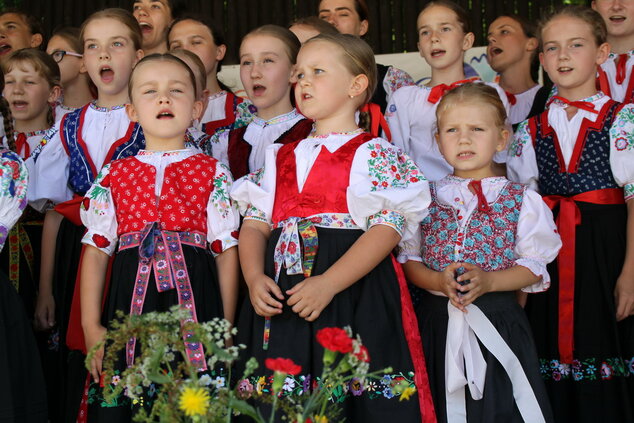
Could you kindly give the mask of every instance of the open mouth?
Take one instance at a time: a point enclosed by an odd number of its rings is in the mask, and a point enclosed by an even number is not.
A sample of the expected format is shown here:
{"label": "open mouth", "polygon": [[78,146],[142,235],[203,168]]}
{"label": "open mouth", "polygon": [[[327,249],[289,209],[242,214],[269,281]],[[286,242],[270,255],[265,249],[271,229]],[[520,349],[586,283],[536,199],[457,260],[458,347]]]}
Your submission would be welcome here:
{"label": "open mouth", "polygon": [[609,20],[614,23],[621,23],[625,21],[627,17],[620,15],[609,16]]}
{"label": "open mouth", "polygon": [[569,73],[574,69],[570,67],[560,67],[556,70],[560,73],[565,73],[563,74]]}
{"label": "open mouth", "polygon": [[171,111],[167,110],[163,110],[157,114],[157,119],[162,120],[166,119],[170,119],[174,118],[174,114]]}
{"label": "open mouth", "polygon": [[17,100],[11,102],[12,109],[15,111],[23,110],[27,108],[28,104],[28,102],[21,100]]}
{"label": "open mouth", "polygon": [[146,22],[139,22],[139,25],[143,34],[147,34],[152,32],[153,28],[154,27],[150,24]]}
{"label": "open mouth", "polygon": [[475,153],[471,151],[465,151],[460,153],[456,156],[460,159],[467,159],[472,157],[475,156]]}
{"label": "open mouth", "polygon": [[491,47],[493,48],[489,48],[489,55],[490,57],[494,57],[504,52],[503,51],[503,50],[498,47]]}
{"label": "open mouth", "polygon": [[431,52],[431,57],[439,57],[443,56],[446,52],[445,50],[437,49],[433,49]]}
{"label": "open mouth", "polygon": [[12,49],[11,45],[3,43],[1,44],[0,45],[0,55],[8,54]]}
{"label": "open mouth", "polygon": [[114,77],[114,71],[108,66],[103,66],[100,70],[100,77],[103,82],[108,83],[113,81]]}
{"label": "open mouth", "polygon": [[301,99],[305,101],[306,100],[312,99],[312,95],[311,95],[307,93],[302,93],[301,95]]}
{"label": "open mouth", "polygon": [[253,92],[254,96],[262,96],[264,93],[266,89],[267,88],[261,85],[257,84],[253,86]]}

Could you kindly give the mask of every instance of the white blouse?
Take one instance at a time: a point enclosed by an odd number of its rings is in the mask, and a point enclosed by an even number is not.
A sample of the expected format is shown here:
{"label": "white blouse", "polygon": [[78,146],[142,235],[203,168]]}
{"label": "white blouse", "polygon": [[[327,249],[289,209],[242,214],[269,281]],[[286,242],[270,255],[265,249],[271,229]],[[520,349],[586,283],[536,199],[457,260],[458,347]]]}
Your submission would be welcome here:
{"label": "white blouse", "polygon": [[64,105],[60,102],[57,102],[53,111],[54,119],[56,124],[61,121],[62,118],[67,114],[78,109],[70,107]]}
{"label": "white blouse", "polygon": [[[625,188],[626,200],[634,196],[634,131],[634,105],[626,104],[617,114],[610,129],[610,163],[613,175],[617,183]],[[533,141],[527,121],[521,123],[517,129],[509,153],[507,164],[507,170],[509,179],[527,184],[532,188],[537,190],[539,175]],[[565,109],[569,106],[555,99],[548,108],[548,121],[557,136],[566,167],[570,162],[581,126],[584,119],[595,122],[599,114],[579,109],[569,121]],[[610,98],[601,92],[584,100],[594,104],[595,110],[600,111],[603,106]]]}
{"label": "white blouse", "polygon": [[14,226],[21,216],[23,211],[27,204],[26,198],[28,181],[28,172],[21,158],[15,153],[9,150],[1,149],[0,152],[0,251],[3,248],[10,229]]}
{"label": "white blouse", "polygon": [[[83,205],[80,209],[81,220],[87,229],[81,243],[92,245],[109,255],[114,253],[118,240],[116,210],[110,187],[104,187],[101,183],[110,172],[111,165],[107,164],[101,171],[90,190],[85,194],[91,203],[87,212]],[[214,179],[214,195],[210,195],[206,208],[207,220],[207,239],[210,244],[217,240],[221,241],[222,251],[237,245],[237,240],[234,235],[238,230],[240,222],[239,213],[235,204],[229,199],[229,194],[232,184],[232,179],[229,170],[219,162]],[[165,170],[168,165],[179,162],[200,153],[196,148],[187,148],[182,150],[170,151],[154,151],[142,150],[134,157],[142,162],[156,167],[156,176],[155,195],[159,198],[164,180]],[[99,235],[106,238],[109,242],[108,247],[98,247],[93,240],[93,235]]]}
{"label": "white blouse", "polygon": [[509,122],[514,125],[527,119],[528,115],[532,109],[536,94],[542,86],[538,84],[526,91],[514,95],[516,100],[515,104],[511,104],[510,107]]}
{"label": "white blouse", "polygon": [[[434,135],[436,131],[436,110],[439,103],[432,103],[428,101],[432,88],[427,86],[407,86],[397,90],[393,95],[387,107],[385,115],[392,135],[392,142],[412,158],[416,164],[430,181],[438,180],[453,172],[452,168],[446,161],[440,152]],[[506,93],[495,83],[485,83],[496,89],[509,115],[509,105]],[[496,156],[496,161],[505,162],[505,154],[500,154]]]}
{"label": "white blouse", "polygon": [[[226,111],[227,91],[222,90],[208,97],[206,106],[203,115],[199,121],[194,124],[197,129],[201,129],[203,124],[210,122],[226,119]],[[235,120],[233,128],[239,128],[247,125],[252,119],[255,108],[249,99],[244,99],[235,109]]]}
{"label": "white blouse", "polygon": [[[561,247],[561,241],[554,222],[552,213],[539,194],[529,189],[524,194],[517,227],[515,250],[515,264],[526,267],[535,275],[541,277],[540,281],[533,285],[523,288],[523,292],[540,292],[548,289],[550,285],[550,277],[546,269],[547,264],[555,259]],[[437,201],[455,209],[459,218],[458,225],[464,229],[478,205],[478,198],[468,187],[471,180],[450,175],[436,182]],[[421,231],[418,230],[415,237],[408,242],[401,243],[401,252],[399,256],[399,261],[422,261],[422,250],[424,246],[421,237]],[[481,180],[482,191],[488,203],[493,203],[509,180],[503,177],[489,177]],[[461,251],[457,246],[456,255]]]}
{"label": "white blouse", "polygon": [[[269,120],[263,120],[257,116],[253,116],[253,120],[248,125],[244,135],[244,140],[251,145],[252,148],[249,157],[249,169],[256,170],[260,168],[264,165],[266,147],[274,143],[283,134],[293,127],[296,123],[306,118],[295,109],[290,112],[276,117]],[[209,145],[211,150],[205,152],[228,166],[229,163],[228,156],[228,146],[230,131],[224,131],[215,134],[211,137]]]}
{"label": "white blouse", "polygon": [[627,53],[629,56],[626,63],[625,72],[626,70],[625,77],[621,85],[616,82],[617,66],[617,60],[619,55],[614,53],[610,53],[609,57],[601,66],[602,70],[606,72],[610,90],[610,97],[619,102],[623,102],[624,98],[628,94],[627,90],[634,71],[634,50]]}
{"label": "white blouse", "polygon": [[[387,141],[381,138],[376,138],[363,144],[357,149],[352,162],[347,193],[347,205],[352,219],[356,225],[365,230],[376,224],[383,224],[391,227],[401,234],[403,240],[408,240],[414,235],[419,223],[426,215],[430,197],[428,182],[420,171],[410,159]],[[231,196],[238,204],[242,213],[246,215],[245,219],[256,218],[270,224],[274,205],[276,177],[276,156],[282,145],[274,144],[267,148],[264,168],[260,171],[246,176],[236,181]],[[361,133],[361,129],[350,133],[305,138],[299,143],[295,150],[298,183],[300,192],[323,146],[332,153]],[[323,181],[323,189],[328,190],[328,181]]]}
{"label": "white blouse", "polygon": [[[40,130],[38,131],[28,132],[24,133],[14,132],[14,138],[17,142],[18,137],[22,134],[26,137],[26,142],[28,146],[29,156],[35,150],[42,141],[48,130]],[[27,151],[26,146],[20,148],[16,145],[17,152],[23,160],[27,159],[26,154]],[[2,140],[2,144],[4,148],[8,148],[8,145],[6,136],[3,136]]]}

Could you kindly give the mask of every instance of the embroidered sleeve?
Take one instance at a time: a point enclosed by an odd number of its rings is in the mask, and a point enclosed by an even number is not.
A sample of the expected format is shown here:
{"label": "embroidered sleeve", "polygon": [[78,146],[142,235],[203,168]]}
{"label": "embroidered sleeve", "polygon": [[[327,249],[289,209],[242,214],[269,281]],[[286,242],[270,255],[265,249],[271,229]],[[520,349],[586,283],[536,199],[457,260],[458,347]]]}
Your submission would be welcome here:
{"label": "embroidered sleeve", "polygon": [[613,175],[617,183],[624,188],[625,200],[634,199],[634,104],[626,104],[618,113],[610,130],[610,162]]}
{"label": "embroidered sleeve", "polygon": [[415,99],[415,90],[419,89],[416,87],[404,87],[393,93],[386,108],[385,117],[390,129],[393,144],[405,152],[411,152],[410,145],[411,122],[410,111],[414,109],[413,99]]}
{"label": "embroidered sleeve", "polygon": [[403,240],[409,240],[417,229],[418,223],[427,215],[427,207],[430,201],[430,194],[427,180],[410,158],[388,142],[380,138],[376,138],[360,146],[355,155],[352,166],[348,191],[348,207],[354,221],[363,229],[367,229],[375,224],[384,224],[392,227],[401,235]]}
{"label": "embroidered sleeve", "polygon": [[526,267],[534,274],[541,277],[540,281],[533,285],[523,288],[522,291],[532,293],[546,291],[550,285],[550,277],[546,269],[547,264],[553,261],[557,256],[561,247],[561,240],[554,222],[552,213],[543,201],[540,195],[531,190],[526,190],[519,217],[515,250],[516,258],[516,264]]}
{"label": "embroidered sleeve", "polygon": [[207,220],[208,232],[207,236],[212,253],[216,255],[232,247],[237,246],[238,240],[238,232],[240,221],[237,206],[231,199],[229,195],[233,182],[229,169],[221,163],[218,163],[214,177],[213,184],[213,190],[211,194],[207,208]]}
{"label": "embroidered sleeve", "polygon": [[384,89],[387,94],[388,98],[398,89],[405,86],[411,86],[415,85],[415,82],[411,76],[406,72],[390,65],[383,81],[383,85]]}
{"label": "embroidered sleeve", "polygon": [[526,184],[532,189],[537,190],[538,175],[538,171],[536,159],[532,138],[527,120],[519,124],[508,150],[507,165],[507,171],[509,180]]}
{"label": "embroidered sleeve", "polygon": [[256,107],[252,104],[250,100],[245,99],[235,108],[235,114],[236,118],[234,123],[231,129],[236,129],[247,126],[252,121],[254,116],[257,111]]}
{"label": "embroidered sleeve", "polygon": [[112,255],[115,251],[118,240],[117,231],[118,227],[115,207],[111,191],[110,180],[110,164],[107,164],[101,171],[93,184],[87,193],[80,207],[80,214],[82,222],[87,229],[86,233],[82,239],[82,243],[93,246],[97,248],[108,255]]}
{"label": "embroidered sleeve", "polygon": [[0,251],[4,245],[8,233],[18,220],[27,204],[28,171],[22,159],[16,153],[4,149],[0,151]]}
{"label": "embroidered sleeve", "polygon": [[216,159],[228,167],[228,143],[229,135],[230,131],[217,131],[202,143],[200,147],[205,154]]}

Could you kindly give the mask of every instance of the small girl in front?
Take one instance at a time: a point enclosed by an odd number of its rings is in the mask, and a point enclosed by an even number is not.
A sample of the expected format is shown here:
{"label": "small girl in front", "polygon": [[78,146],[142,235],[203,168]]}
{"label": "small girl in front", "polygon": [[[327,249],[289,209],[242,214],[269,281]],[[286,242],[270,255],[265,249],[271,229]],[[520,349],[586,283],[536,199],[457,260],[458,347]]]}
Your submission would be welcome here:
{"label": "small girl in front", "polygon": [[[435,113],[438,102],[447,91],[457,86],[471,82],[484,83],[479,77],[467,79],[464,72],[464,56],[466,51],[472,47],[475,35],[470,31],[471,18],[461,6],[449,0],[435,0],[426,4],[417,18],[418,38],[418,48],[421,55],[431,68],[431,79],[426,86],[408,86],[400,88],[393,94],[386,110],[385,116],[391,132],[393,143],[411,157],[430,181],[438,180],[451,173],[452,169],[440,152],[434,139]],[[509,110],[506,94],[497,84],[487,83],[497,89],[507,111]],[[497,161],[505,161],[505,154],[500,154]]]}
{"label": "small girl in front", "polygon": [[634,421],[634,382],[631,365],[634,352],[634,227],[632,220],[634,204],[634,105],[617,103],[596,88],[596,71],[609,55],[605,24],[598,13],[586,7],[568,7],[544,19],[540,32],[542,47],[540,62],[559,91],[546,111],[520,124],[509,152],[508,171],[510,179],[528,184],[537,189],[555,212],[564,245],[558,259],[548,270],[553,280],[552,289],[546,293],[529,296],[526,311],[533,329],[543,377],[547,384],[556,422]]}
{"label": "small girl in front", "polygon": [[312,131],[312,121],[306,118],[294,108],[291,102],[291,79],[298,52],[301,46],[296,36],[288,29],[274,25],[265,25],[252,31],[244,37],[240,47],[240,78],[251,101],[258,108],[252,122],[246,127],[238,128],[212,136],[209,144],[203,148],[208,154],[228,164],[233,175],[237,179],[264,166],[266,148],[273,143],[285,144],[303,139]]}
{"label": "small girl in front", "polygon": [[[394,372],[382,378],[380,383],[364,387],[346,399],[342,418],[353,422],[416,421],[432,422],[435,418],[427,382],[424,360],[407,285],[391,252],[402,238],[409,239],[426,213],[429,191],[425,178],[411,161],[387,141],[372,136],[356,125],[355,112],[371,98],[376,82],[376,67],[372,50],[364,41],[353,36],[321,34],[307,41],[298,54],[295,95],[298,105],[315,124],[313,132],[307,138],[284,145],[275,143],[267,148],[264,168],[236,182],[232,195],[245,213],[239,244],[240,259],[250,298],[244,303],[239,321],[238,341],[247,345],[246,357],[254,356],[262,366],[266,358],[288,357],[301,366],[302,372],[294,382],[302,386],[302,380],[322,374],[323,348],[316,342],[315,335],[320,328],[350,326],[355,333],[359,333],[371,356],[370,371],[392,366]],[[415,371],[416,378],[406,378],[406,382],[417,388],[419,395],[402,402],[392,390],[391,381],[394,374],[407,375]],[[302,254],[298,236],[316,255]]]}
{"label": "small girl in front", "polygon": [[555,259],[561,245],[550,211],[539,195],[525,186],[495,175],[493,156],[505,147],[509,134],[505,126],[506,112],[495,89],[483,84],[465,84],[444,95],[436,112],[438,124],[436,137],[442,154],[454,169],[453,174],[430,184],[432,199],[428,215],[421,223],[417,239],[404,243],[401,259],[407,260],[404,269],[409,281],[424,290],[417,312],[438,418],[441,422],[491,421],[496,422],[553,422],[528,322],[516,299],[515,291],[538,292],[548,289],[550,281],[545,265]]}
{"label": "small girl in front", "polygon": [[[185,146],[186,131],[203,106],[197,99],[195,78],[189,67],[175,56],[157,54],[146,57],[135,68],[130,81],[130,104],[125,107],[130,119],[141,124],[146,138],[146,148],[134,156],[112,162],[103,168],[82,204],[81,216],[87,230],[82,240],[86,247],[81,270],[82,325],[88,350],[100,342],[118,310],[134,315],[155,311],[168,311],[172,305],[179,304],[190,309],[194,320],[203,322],[219,316],[233,322],[236,304],[238,266],[236,246],[239,216],[229,197],[232,179],[228,169],[216,160]],[[88,401],[93,405],[88,414],[90,420],[120,422],[131,421],[133,412],[130,403],[114,407],[101,406],[102,400]],[[114,254],[112,274],[102,314],[101,307],[109,257]],[[99,381],[103,348],[93,359],[90,370],[96,385]],[[194,358],[203,351],[199,347],[189,349],[188,359],[202,370],[205,366],[204,360]],[[120,367],[132,364],[135,348],[132,344],[121,356]],[[155,249],[149,253],[139,247],[147,237],[153,237]],[[168,260],[168,270],[163,270],[155,264],[160,260]],[[133,198],[150,198],[149,202],[134,201]],[[157,284],[160,275],[166,283]]]}

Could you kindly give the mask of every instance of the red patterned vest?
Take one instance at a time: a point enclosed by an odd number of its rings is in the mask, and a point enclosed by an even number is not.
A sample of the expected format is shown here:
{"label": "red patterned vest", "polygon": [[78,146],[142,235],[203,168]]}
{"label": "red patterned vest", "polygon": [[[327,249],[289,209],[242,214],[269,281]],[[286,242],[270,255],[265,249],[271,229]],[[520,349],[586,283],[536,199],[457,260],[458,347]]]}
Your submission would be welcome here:
{"label": "red patterned vest", "polygon": [[207,216],[206,209],[209,198],[214,188],[213,181],[215,176],[217,160],[203,154],[197,154],[179,162],[170,164],[166,168],[158,204],[155,193],[156,179],[156,170],[154,166],[141,162],[135,156],[113,162],[110,171],[110,181],[103,181],[110,184],[117,217],[119,236],[126,233],[140,231],[150,222],[159,222],[162,230],[185,232],[207,232]]}
{"label": "red patterned vest", "polygon": [[276,164],[277,170],[275,199],[272,216],[272,220],[274,225],[291,217],[306,217],[320,213],[349,213],[347,202],[347,191],[352,163],[357,149],[363,144],[374,137],[368,133],[362,133],[349,141],[332,153],[323,145],[319,154],[311,169],[301,192],[299,192],[297,179],[295,149],[300,141],[285,145],[278,151]]}

